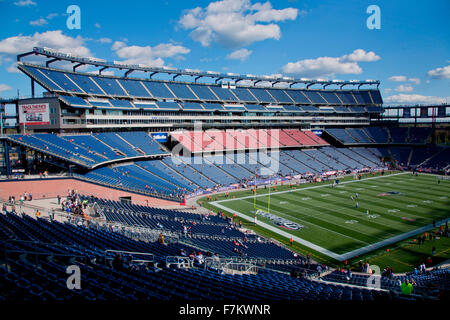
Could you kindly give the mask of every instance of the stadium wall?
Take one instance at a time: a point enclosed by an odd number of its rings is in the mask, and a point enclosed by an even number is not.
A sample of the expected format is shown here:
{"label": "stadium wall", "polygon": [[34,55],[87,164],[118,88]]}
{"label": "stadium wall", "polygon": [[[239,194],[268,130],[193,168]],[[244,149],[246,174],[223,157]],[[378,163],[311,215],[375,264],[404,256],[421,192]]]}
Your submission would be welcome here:
{"label": "stadium wall", "polygon": [[0,199],[4,201],[8,200],[10,196],[15,196],[16,204],[24,192],[33,194],[33,199],[56,198],[58,194],[62,196],[66,196],[69,190],[76,190],[79,194],[91,195],[105,199],[119,201],[119,197],[130,197],[133,204],[145,205],[159,207],[179,205],[179,202],[170,201],[137,194],[110,188],[72,178],[47,178],[43,179],[23,180],[9,180],[0,182]]}

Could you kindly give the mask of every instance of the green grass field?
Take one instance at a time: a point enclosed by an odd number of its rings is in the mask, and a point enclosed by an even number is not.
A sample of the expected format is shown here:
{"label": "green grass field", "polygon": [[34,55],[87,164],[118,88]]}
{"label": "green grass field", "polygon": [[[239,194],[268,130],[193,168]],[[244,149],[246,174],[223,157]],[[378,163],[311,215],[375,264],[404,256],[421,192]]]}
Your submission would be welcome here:
{"label": "green grass field", "polygon": [[[304,226],[298,230],[290,230],[276,226],[268,219],[258,216],[258,220],[266,223],[337,254],[343,254],[419,228],[450,217],[450,181],[442,180],[438,185],[436,176],[428,175],[413,176],[410,172],[404,174],[380,176],[374,179],[353,180],[352,177],[344,179],[341,184],[332,188],[329,183],[299,185],[294,189],[288,186],[280,187],[270,195],[270,206],[268,209],[269,197],[266,189],[258,190],[256,199],[249,191],[232,193],[235,199],[224,199],[223,195],[217,198],[219,204],[226,207],[229,212],[238,212],[253,218],[256,204],[256,209],[260,209]],[[354,200],[350,198],[357,193],[359,197]],[[360,205],[356,209],[356,201]],[[365,213],[369,209],[369,216]]]}

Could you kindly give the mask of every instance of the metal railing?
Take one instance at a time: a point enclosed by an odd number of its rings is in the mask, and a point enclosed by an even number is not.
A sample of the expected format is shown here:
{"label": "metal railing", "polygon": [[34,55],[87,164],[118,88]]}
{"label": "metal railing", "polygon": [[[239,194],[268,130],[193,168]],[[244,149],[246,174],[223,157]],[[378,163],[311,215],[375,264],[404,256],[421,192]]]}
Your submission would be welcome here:
{"label": "metal railing", "polygon": [[[134,252],[130,251],[118,250],[109,249],[104,251],[105,263],[108,261],[111,261],[115,258],[108,256],[108,253],[112,253],[130,256],[132,257],[131,262],[134,263],[154,263],[155,259],[153,253]],[[145,256],[150,257],[147,259],[135,259],[134,256]]]}
{"label": "metal railing", "polygon": [[189,257],[183,256],[167,256],[166,259],[166,267],[169,268],[173,265],[174,265],[178,268],[182,268],[186,269],[194,267],[193,266],[193,259],[192,261]]}

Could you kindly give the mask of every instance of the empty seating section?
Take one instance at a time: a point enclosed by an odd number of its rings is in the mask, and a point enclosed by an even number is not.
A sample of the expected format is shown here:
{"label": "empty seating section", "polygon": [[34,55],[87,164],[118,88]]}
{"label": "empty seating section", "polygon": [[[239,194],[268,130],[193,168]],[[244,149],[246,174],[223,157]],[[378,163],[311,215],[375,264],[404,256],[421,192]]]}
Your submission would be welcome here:
{"label": "empty seating section", "polygon": [[297,146],[311,146],[328,145],[328,143],[310,131],[301,131],[297,129],[272,129],[268,130],[262,129],[235,130],[231,129],[225,130],[187,131],[170,133],[173,139],[180,143],[192,153],[199,152],[205,152],[229,150],[236,150],[264,148],[292,147]]}
{"label": "empty seating section", "polygon": [[258,142],[255,136],[251,135],[250,136],[246,130],[239,130],[230,129],[226,130],[227,136],[232,139],[226,139],[227,143],[226,142],[227,149],[231,150],[235,150],[256,149],[260,147]]}
{"label": "empty seating section", "polygon": [[239,101],[244,102],[258,102],[256,99],[250,92],[247,88],[238,88],[238,87],[234,89],[230,89],[233,94],[237,97]]}
{"label": "empty seating section", "polygon": [[161,160],[163,163],[188,179],[205,190],[216,187],[217,184],[204,175],[200,174],[190,166],[181,160],[181,157],[173,156],[169,158],[165,158]]}
{"label": "empty seating section", "polygon": [[90,154],[86,155],[89,151],[80,147],[79,150],[74,150],[76,146],[74,145],[69,148],[71,149],[65,149],[57,145],[55,145],[51,142],[46,140],[44,134],[37,134],[33,135],[12,135],[8,137],[9,140],[28,147],[39,151],[43,153],[52,155],[73,162],[75,162],[86,167],[94,165],[97,158],[94,154]]}
{"label": "empty seating section", "polygon": [[367,91],[353,91],[353,94],[359,104],[367,105],[368,104],[372,104],[372,101],[369,95],[369,92]]}
{"label": "empty seating section", "polygon": [[172,181],[177,185],[188,190],[192,191],[196,191],[199,187],[194,183],[186,178],[182,175],[165,164],[160,160],[151,160],[147,161],[142,161],[136,162],[136,164],[157,175],[166,179],[167,180]]}
{"label": "empty seating section", "polygon": [[346,92],[344,91],[340,91],[342,92],[336,92],[337,95],[344,105],[352,104],[356,104],[356,102],[351,92],[350,91]]}
{"label": "empty seating section", "polygon": [[[364,105],[368,108],[374,108],[374,103],[379,103],[380,97],[378,90],[343,91],[312,90],[284,88],[240,87],[229,87],[211,84],[184,83],[131,78],[117,78],[92,74],[85,74],[41,67],[27,64],[20,64],[21,68],[50,90],[58,92],[64,92],[72,94],[77,94],[140,99],[149,99],[156,100],[176,99],[188,101],[207,102],[218,102],[220,106],[218,110],[224,111],[220,103],[232,102],[274,104],[300,104],[305,105],[305,109],[294,108],[290,106],[286,108],[280,107],[279,112],[334,112],[334,109],[317,109],[310,104],[320,105],[331,104],[337,107],[336,112],[350,112],[364,113],[368,111],[365,107],[345,108],[341,105],[352,105],[359,104]],[[125,109],[134,107],[150,109],[137,101],[127,103],[121,100],[111,100],[113,107]],[[73,100],[68,103],[75,107],[88,107],[91,105]],[[112,105],[108,104],[94,104],[100,107],[108,107]],[[203,111],[203,108],[189,108],[185,110],[193,110]],[[379,112],[380,110],[369,109],[373,112]],[[263,106],[259,111],[267,111]],[[275,112],[274,107],[268,111]],[[208,108],[212,111],[218,108]]]}
{"label": "empty seating section", "polygon": [[211,156],[205,156],[204,158],[206,161],[219,167],[240,182],[244,182],[246,178],[247,179],[251,179],[255,174],[246,169],[237,162],[238,158],[234,155],[213,155]]}
{"label": "empty seating section", "polygon": [[[86,93],[70,79],[67,77],[65,73],[55,71],[46,69],[34,69],[36,70],[36,74],[35,75],[39,76],[39,72],[44,75],[44,83],[48,83],[47,79],[51,79],[50,83],[54,83],[64,91],[72,93]],[[42,77],[38,77],[38,80],[42,79]]]}
{"label": "empty seating section", "polygon": [[295,156],[294,152],[290,153],[289,151],[284,151],[279,153],[279,161],[286,166],[293,169],[293,175],[298,174],[302,174],[302,175],[310,173],[315,172],[314,170],[306,165],[295,158]]}
{"label": "empty seating section", "polygon": [[320,93],[324,99],[329,103],[327,104],[342,104],[342,103],[338,98],[334,92],[322,91]]}
{"label": "empty seating section", "polygon": [[355,144],[357,143],[364,144],[424,144],[428,141],[432,131],[432,128],[420,127],[374,127],[367,127],[365,128],[350,128],[346,129],[340,128],[331,128],[325,129],[329,134],[344,144]]}
{"label": "empty seating section", "polygon": [[149,93],[141,82],[142,81],[134,80],[130,80],[132,79],[126,80],[122,79],[118,79],[118,81],[128,94],[133,97],[144,98],[149,98],[151,97],[150,93]]}
{"label": "empty seating section", "polygon": [[198,100],[198,97],[195,96],[193,92],[189,89],[187,85],[178,83],[166,83],[169,88],[177,98],[181,99],[194,100]]}
{"label": "empty seating section", "polygon": [[69,105],[78,107],[82,107],[91,108],[92,106],[84,99],[80,97],[76,96],[59,96],[59,98]]}
{"label": "empty seating section", "polygon": [[304,131],[302,131],[304,134],[314,142],[315,142],[316,145],[330,145],[327,142],[313,132],[308,130]]}
{"label": "empty seating section", "polygon": [[291,103],[295,102],[283,91],[285,90],[277,89],[266,89],[267,92],[279,103]]}
{"label": "empty seating section", "polygon": [[168,153],[154,139],[144,132],[126,132],[118,134],[112,133],[106,133],[83,135],[67,135],[59,136],[55,134],[10,135],[8,137],[9,140],[36,150],[45,154],[53,155],[66,160],[80,164],[86,167],[93,167],[104,162],[127,157],[158,155],[163,155]]}
{"label": "empty seating section", "polygon": [[125,154],[127,157],[131,157],[140,156],[141,154],[134,149],[130,144],[115,134],[103,133],[94,133],[93,136],[106,144],[113,149]]}
{"label": "empty seating section", "polygon": [[410,148],[390,148],[390,151],[394,159],[397,160],[398,164],[405,167],[408,165],[410,155],[412,151],[412,149]]}
{"label": "empty seating section", "polygon": [[110,78],[104,77],[95,77],[97,78],[93,78],[97,85],[99,85],[107,95],[116,96],[127,96],[127,95],[119,84],[117,80],[117,79]]}
{"label": "empty seating section", "polygon": [[324,148],[313,150],[310,153],[315,159],[321,162],[331,169],[336,170],[345,170],[354,167],[359,170],[361,166],[359,164],[345,156],[339,153],[334,151],[334,149],[328,147],[324,147]]}
{"label": "empty seating section", "polygon": [[224,171],[220,169],[220,165],[216,166],[213,164],[207,161],[207,158],[200,159],[203,161],[195,161],[195,156],[194,159],[190,158],[180,158],[183,162],[190,165],[195,171],[202,173],[206,177],[213,181],[220,186],[226,186],[240,182],[236,178],[228,174]]}
{"label": "empty seating section", "polygon": [[141,81],[143,82],[140,82],[144,85],[154,98],[165,98],[172,99],[176,97],[169,91],[169,90],[164,83],[160,82]]}
{"label": "empty seating section", "polygon": [[[282,146],[299,146],[301,145],[299,141],[296,140],[290,135],[283,130],[277,130],[276,137]],[[273,131],[275,130],[271,130],[269,131]]]}
{"label": "empty seating section", "polygon": [[311,146],[328,145],[328,143],[310,131],[303,131],[295,129],[283,129],[284,133],[285,132],[289,135],[294,139],[298,141],[301,145],[306,146]]}
{"label": "empty seating section", "polygon": [[318,92],[312,91],[303,91],[303,92],[309,99],[313,104],[325,104],[327,103]]}
{"label": "empty seating section", "polygon": [[[37,79],[42,82],[45,86],[54,91],[66,91],[71,92],[74,87],[68,88],[70,87],[62,87],[54,82],[48,75],[48,74],[47,70],[43,69],[36,68],[34,67],[28,66],[24,68],[26,73],[30,75],[32,78]],[[72,85],[73,87],[73,82],[67,85]],[[69,81],[67,78],[65,80]]]}
{"label": "empty seating section", "polygon": [[355,128],[348,128],[350,129],[345,129],[357,142],[362,143],[370,143],[372,142],[368,136],[365,133],[363,129]]}
{"label": "empty seating section", "polygon": [[372,96],[373,103],[377,104],[381,104],[383,103],[381,95],[379,91],[377,90],[371,90],[369,91],[371,98]]}
{"label": "empty seating section", "polygon": [[376,165],[356,154],[349,149],[345,148],[334,149],[329,147],[324,147],[326,148],[319,149],[323,152],[328,154],[335,159],[340,162],[347,166],[347,168],[356,169],[361,169],[364,167],[376,167]]}
{"label": "empty seating section", "polygon": [[203,108],[201,104],[197,103],[192,103],[192,102],[190,103],[182,103],[181,106],[183,110],[198,111],[206,112],[207,111]]}
{"label": "empty seating section", "polygon": [[310,104],[313,103],[309,100],[308,99],[305,94],[301,93],[303,92],[299,90],[290,89],[292,90],[285,90],[285,91],[292,99],[295,103],[304,104]]}
{"label": "empty seating section", "polygon": [[219,100],[209,88],[207,85],[198,85],[190,84],[189,86],[199,99],[204,100],[219,101]]}
{"label": "empty seating section", "polygon": [[419,143],[426,143],[428,140],[432,132],[432,128],[430,127],[410,127],[409,130],[409,142],[412,143],[418,144]]}
{"label": "empty seating section", "polygon": [[293,158],[297,160],[311,168],[314,171],[310,173],[321,173],[326,172],[331,170],[332,169],[316,159],[315,156],[316,155],[318,151],[314,149],[308,149],[306,150],[286,150],[285,152]]}
{"label": "empty seating section", "polygon": [[[262,269],[256,274],[233,275],[196,267],[187,269],[167,268],[164,262],[166,257],[177,255],[183,250],[188,253],[200,251],[195,246],[179,243],[164,245],[154,242],[135,241],[119,233],[101,229],[89,228],[25,217],[21,218],[11,214],[0,216],[0,228],[2,232],[1,244],[4,250],[39,253],[20,256],[12,254],[9,259],[8,268],[0,267],[0,279],[3,285],[0,292],[1,300],[40,301],[129,301],[182,299],[189,300],[296,300],[311,301],[315,300],[368,301],[378,300],[383,301],[395,299],[397,295],[384,291],[373,291],[367,288],[348,287],[337,284],[322,283],[303,278],[293,278],[286,274],[273,272],[269,269]],[[262,258],[269,261],[294,259],[292,252],[267,241],[247,240],[245,247],[239,246],[241,254],[235,253],[236,246],[228,235],[229,240],[210,239],[193,239],[194,242],[223,257],[243,256],[249,258]],[[111,261],[115,254],[106,252],[107,249],[153,253],[155,258],[144,268],[140,269],[137,256],[130,255],[132,263],[139,268],[133,268],[126,262],[121,269],[104,262],[104,257]],[[71,257],[80,268],[83,275],[82,290],[70,290],[64,285],[60,285],[61,279],[66,279],[67,260],[63,256]],[[427,283],[442,281],[446,275],[444,270],[425,277],[415,277],[415,281],[422,287]],[[296,258],[300,267],[304,261],[300,258]],[[6,242],[10,238],[16,238],[17,242]],[[25,241],[33,241],[32,246]],[[288,265],[282,265],[289,271]],[[276,266],[272,262],[268,266]]]}
{"label": "empty seating section", "polygon": [[176,200],[182,200],[183,188],[165,180],[134,164],[132,165],[125,165],[114,168],[106,167],[99,168],[77,176],[103,185],[110,186],[135,192],[147,194],[154,196]]}
{"label": "empty seating section", "polygon": [[82,90],[88,94],[105,95],[105,94],[99,87],[91,78],[90,76],[72,73],[66,73],[66,76],[69,78],[79,86]]}
{"label": "empty seating section", "polygon": [[381,159],[380,160],[381,156],[377,156],[369,150],[366,148],[358,147],[356,148],[340,148],[339,151],[344,152],[344,153],[349,151],[346,150],[349,150],[353,152],[353,154],[356,154],[366,159],[377,166],[382,167],[383,165]]}
{"label": "empty seating section", "polygon": [[265,102],[272,103],[276,102],[274,98],[264,89],[260,88],[251,88],[247,89],[260,101],[258,102]]}
{"label": "empty seating section", "polygon": [[115,107],[122,109],[133,109],[135,108],[131,103],[129,100],[110,99],[109,101],[112,106]]}
{"label": "empty seating section", "polygon": [[438,170],[447,169],[448,169],[450,165],[449,161],[450,157],[450,147],[446,146],[441,150],[437,150],[437,152],[430,158],[424,163],[419,167],[424,168],[429,168]]}
{"label": "empty seating section", "polygon": [[141,150],[146,154],[156,155],[161,154],[167,154],[167,151],[162,148],[158,143],[145,132],[120,132],[116,134],[125,140],[131,145],[135,146]]}
{"label": "empty seating section", "polygon": [[108,159],[112,160],[114,159],[123,158],[123,156],[114,152],[111,148],[92,136],[92,135],[70,135],[66,136],[61,137],[69,141],[73,141],[75,144],[80,145],[86,148],[104,156]]}
{"label": "empty seating section", "polygon": [[387,130],[389,130],[391,139],[392,139],[392,143],[407,143],[408,135],[408,128],[406,127],[391,127]]}
{"label": "empty seating section", "polygon": [[211,85],[209,87],[215,94],[220,100],[225,101],[238,101],[238,99],[230,90],[230,89],[220,87],[222,86],[217,86]]}
{"label": "empty seating section", "polygon": [[388,143],[389,136],[386,130],[386,128],[380,127],[367,127],[369,128],[364,128],[364,131],[377,143]]}
{"label": "empty seating section", "polygon": [[412,154],[412,156],[409,165],[415,167],[421,164],[442,150],[442,147],[436,147],[438,146],[434,147],[420,148],[413,149]]}

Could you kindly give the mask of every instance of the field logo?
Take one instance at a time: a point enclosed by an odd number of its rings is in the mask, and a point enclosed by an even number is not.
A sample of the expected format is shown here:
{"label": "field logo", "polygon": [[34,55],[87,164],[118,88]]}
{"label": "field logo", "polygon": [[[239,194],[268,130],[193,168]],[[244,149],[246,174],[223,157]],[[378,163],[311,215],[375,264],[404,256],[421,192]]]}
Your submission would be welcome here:
{"label": "field logo", "polygon": [[298,230],[302,228],[304,228],[304,226],[286,219],[277,216],[266,212],[262,210],[259,209],[255,211],[252,211],[252,213],[256,213],[256,215],[259,215],[268,219],[274,224],[282,228],[292,230]]}
{"label": "field logo", "polygon": [[378,196],[382,196],[397,195],[402,195],[402,193],[397,191],[390,191],[388,192],[384,192],[377,195]]}

